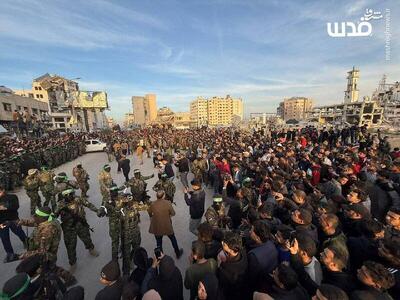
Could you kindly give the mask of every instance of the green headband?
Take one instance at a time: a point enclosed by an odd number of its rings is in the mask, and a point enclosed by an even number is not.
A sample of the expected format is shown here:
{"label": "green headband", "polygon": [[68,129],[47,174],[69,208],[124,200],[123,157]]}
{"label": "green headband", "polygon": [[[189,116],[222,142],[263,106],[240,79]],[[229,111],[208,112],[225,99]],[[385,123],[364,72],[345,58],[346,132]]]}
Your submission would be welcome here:
{"label": "green headband", "polygon": [[48,214],[44,212],[43,212],[37,208],[35,211],[35,213],[37,216],[44,217],[48,217],[48,220],[46,221],[50,221],[49,222],[53,220],[52,214],[50,214],[52,213]]}
{"label": "green headband", "polygon": [[224,200],[220,197],[217,197],[212,199],[214,200],[212,201],[217,202],[221,202]]}
{"label": "green headband", "polygon": [[107,164],[103,166],[104,171],[106,169],[111,168],[110,165]]}
{"label": "green headband", "polygon": [[62,194],[64,196],[74,192],[74,190],[72,189],[68,189],[64,191],[60,194]]}
{"label": "green headband", "polygon": [[12,299],[22,294],[28,287],[30,283],[30,276],[29,278],[28,274],[25,282],[22,287],[17,290],[13,295],[9,296],[8,295],[4,293],[0,293],[0,299],[5,300]]}

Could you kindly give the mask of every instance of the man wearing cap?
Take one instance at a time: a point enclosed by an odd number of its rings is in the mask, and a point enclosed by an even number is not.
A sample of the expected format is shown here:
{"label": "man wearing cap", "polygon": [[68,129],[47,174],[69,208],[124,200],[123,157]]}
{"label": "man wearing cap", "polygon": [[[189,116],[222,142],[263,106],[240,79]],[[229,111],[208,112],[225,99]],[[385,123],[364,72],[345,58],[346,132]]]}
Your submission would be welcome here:
{"label": "man wearing cap", "polygon": [[72,173],[76,180],[81,190],[81,196],[83,197],[87,197],[87,192],[90,187],[88,182],[89,180],[89,176],[86,170],[82,167],[82,163],[81,162],[76,166],[74,167]]}
{"label": "man wearing cap", "polygon": [[90,234],[90,227],[86,219],[85,206],[98,214],[98,209],[84,197],[76,197],[74,189],[69,189],[62,192],[62,201],[59,201],[55,214],[57,216],[61,216],[61,225],[64,237],[64,241],[67,251],[70,266],[70,272],[73,273],[76,268],[76,260],[77,262],[76,251],[77,237],[79,237],[84,244],[86,249],[89,250],[90,255],[97,257],[99,254],[95,249]]}
{"label": "man wearing cap", "polygon": [[118,262],[113,260],[107,264],[102,268],[100,276],[100,283],[106,286],[102,290],[97,293],[95,300],[120,300],[121,298],[123,287],[123,282],[120,274],[120,270]]}
{"label": "man wearing cap", "polygon": [[53,171],[49,170],[46,166],[43,166],[38,176],[39,178],[40,186],[40,190],[45,199],[44,204],[44,206],[48,206],[50,203],[53,211],[54,211],[56,207],[56,203],[54,193],[55,188],[54,185],[54,179],[55,175]]}
{"label": "man wearing cap", "polygon": [[38,174],[38,170],[36,169],[30,169],[28,172],[28,176],[24,179],[23,184],[27,194],[31,201],[30,207],[31,209],[31,215],[33,215],[35,211],[36,207],[41,206],[41,201],[40,197],[38,193],[39,189],[39,183],[40,185]]}
{"label": "man wearing cap", "polygon": [[141,173],[139,169],[134,169],[134,177],[129,180],[125,185],[130,186],[131,192],[132,195],[135,201],[139,202],[143,202],[143,203],[148,201],[148,197],[146,191],[147,183],[144,181],[154,177],[154,174],[153,174],[149,176],[145,176],[141,175]]}
{"label": "man wearing cap", "polygon": [[175,191],[176,193],[176,187],[172,181],[168,180],[168,176],[166,173],[162,173],[161,175],[161,179],[157,181],[155,185],[153,186],[153,190],[157,192],[157,191],[162,190],[165,192],[166,199],[172,202],[173,202]]}
{"label": "man wearing cap", "polygon": [[190,216],[189,231],[193,233],[196,237],[198,232],[197,229],[201,221],[202,217],[204,213],[205,207],[204,209],[205,201],[205,193],[201,186],[201,183],[195,179],[191,181],[191,183],[193,190],[189,192],[185,187],[184,189],[184,198],[186,203],[189,207],[190,211]]}
{"label": "man wearing cap", "polygon": [[103,166],[103,168],[98,177],[100,187],[100,191],[102,195],[103,199],[102,201],[103,203],[107,201],[107,197],[109,196],[109,188],[111,188],[113,181],[113,180],[110,173],[111,169],[111,165],[107,164]]}

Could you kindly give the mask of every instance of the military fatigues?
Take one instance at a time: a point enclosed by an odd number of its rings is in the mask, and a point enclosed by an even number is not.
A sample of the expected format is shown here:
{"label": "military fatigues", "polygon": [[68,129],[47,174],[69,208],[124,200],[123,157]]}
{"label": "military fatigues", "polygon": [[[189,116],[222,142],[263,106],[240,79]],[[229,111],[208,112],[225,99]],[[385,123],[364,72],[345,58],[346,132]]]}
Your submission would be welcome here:
{"label": "military fatigues", "polygon": [[134,200],[138,202],[147,202],[147,196],[146,191],[147,183],[144,181],[154,177],[154,175],[149,175],[151,176],[141,176],[138,178],[134,177],[130,179],[127,183],[127,186],[129,186],[131,190],[131,194],[132,194]]}
{"label": "military fatigues", "polygon": [[62,196],[61,194],[62,192],[72,188],[73,189],[78,189],[79,187],[79,186],[75,181],[67,180],[66,181],[58,182],[57,182],[55,186],[54,193],[56,200],[57,201],[58,201],[62,200]]}
{"label": "military fatigues", "polygon": [[84,207],[86,207],[93,211],[97,213],[97,208],[84,197],[76,197],[68,203],[64,199],[58,203],[58,206],[55,214],[61,216],[61,225],[63,232],[64,236],[64,240],[67,251],[69,261],[70,265],[75,264],[77,259],[76,255],[76,251],[77,237],[79,237],[84,244],[86,249],[90,250],[94,248],[91,238],[89,229],[90,228],[87,222]]}
{"label": "military fatigues", "polygon": [[102,200],[103,205],[107,200],[109,196],[109,189],[111,186],[113,182],[110,172],[106,172],[105,170],[102,170],[99,175],[98,178],[100,187],[100,191],[102,195],[103,199]]}
{"label": "military fatigues", "polygon": [[81,190],[81,196],[87,197],[87,192],[89,188],[89,182],[88,184],[89,177],[88,173],[82,168],[74,167],[73,170],[73,175],[75,178]]}
{"label": "military fatigues", "polygon": [[197,159],[193,161],[191,168],[193,175],[194,173],[194,178],[200,182],[203,182],[203,172],[205,172],[206,168],[206,164],[204,160],[202,159]]}
{"label": "military fatigues", "polygon": [[41,201],[40,197],[38,193],[39,187],[39,183],[40,185],[39,179],[36,175],[32,175],[32,176],[28,175],[24,180],[23,183],[27,194],[31,201],[31,206],[30,204],[31,210],[31,215],[33,215],[35,211],[36,207],[40,207],[41,205]]}
{"label": "military fatigues", "polygon": [[218,212],[213,206],[210,206],[207,210],[204,216],[205,216],[206,222],[210,224],[214,229],[220,228],[221,229],[225,229],[228,222],[228,218],[225,215],[225,208],[223,204]]}
{"label": "military fatigues", "polygon": [[144,204],[139,204],[133,201],[131,201],[123,205],[123,201],[116,204],[118,209],[120,206],[119,213],[120,222],[121,230],[121,240],[122,250],[123,264],[122,266],[123,274],[128,275],[130,272],[131,263],[134,251],[140,247],[141,241],[140,226],[139,228],[140,216],[139,211],[148,210],[148,205]]}
{"label": "military fatigues", "polygon": [[39,174],[40,191],[45,199],[44,204],[44,206],[48,206],[49,203],[51,203],[51,207],[53,211],[56,209],[56,204],[54,192],[55,188],[53,179],[55,175],[52,171],[46,170],[42,170]]}
{"label": "military fatigues", "polygon": [[172,202],[173,202],[175,191],[176,193],[176,187],[172,181],[168,180],[163,180],[161,179],[157,181],[153,188],[154,192],[155,191],[163,190],[165,193],[166,199]]}
{"label": "military fatigues", "polygon": [[118,260],[119,242],[121,231],[121,227],[118,208],[116,203],[122,200],[118,198],[123,196],[119,196],[115,199],[111,199],[109,193],[103,200],[103,206],[105,207],[107,216],[109,220],[109,234],[111,239],[112,245],[112,260]]}
{"label": "military fatigues", "polygon": [[252,188],[244,186],[241,187],[244,198],[246,198],[248,202],[249,202],[251,206],[256,207],[257,207],[257,196]]}
{"label": "military fatigues", "polygon": [[14,155],[9,158],[0,160],[0,183],[4,186],[5,186],[7,190],[12,190],[21,185],[21,157],[18,155]]}
{"label": "military fatigues", "polygon": [[55,271],[66,283],[74,281],[76,279],[69,272],[60,267],[56,266],[57,255],[60,239],[61,241],[61,227],[59,222],[55,219],[37,224],[35,223],[33,219],[27,220],[22,220],[22,219],[17,222],[21,225],[26,226],[35,227],[32,233],[31,237],[28,238],[27,250],[28,251],[20,255],[20,259],[25,259],[38,254],[44,255],[45,261],[49,262],[49,267]]}

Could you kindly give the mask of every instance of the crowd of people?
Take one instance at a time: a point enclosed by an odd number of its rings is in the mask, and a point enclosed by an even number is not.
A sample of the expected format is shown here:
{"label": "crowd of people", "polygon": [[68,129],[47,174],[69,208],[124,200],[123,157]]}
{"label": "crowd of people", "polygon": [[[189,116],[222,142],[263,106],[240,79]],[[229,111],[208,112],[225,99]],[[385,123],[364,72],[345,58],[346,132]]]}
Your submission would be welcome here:
{"label": "crowd of people", "polygon": [[[28,239],[21,234],[19,225],[35,225],[41,228],[33,238],[58,235],[58,239],[27,246],[29,254],[17,256],[24,259],[17,270],[18,274],[5,283],[3,293],[10,299],[35,299],[32,292],[38,285],[37,281],[31,282],[31,277],[45,278],[39,267],[33,271],[25,265],[42,266],[44,261],[49,270],[69,285],[75,284],[70,273],[55,264],[61,229],[63,232],[71,267],[76,263],[76,237],[82,238],[87,249],[96,255],[84,214],[79,210],[79,220],[67,209],[60,215],[64,205],[73,203],[75,207],[86,207],[109,219],[112,259],[101,271],[101,281],[106,287],[97,294],[96,299],[184,299],[184,287],[190,291],[190,299],[212,300],[231,299],[400,299],[400,152],[398,148],[392,150],[388,138],[368,131],[366,127],[351,126],[340,129],[307,127],[299,129],[242,131],[233,129],[207,129],[177,130],[170,128],[151,128],[99,134],[99,138],[108,142],[108,160],[116,159],[126,181],[123,187],[116,187],[110,173],[110,165],[104,165],[99,177],[102,205],[98,208],[93,206],[86,197],[76,197],[74,189],[85,190],[84,182],[72,184],[60,173],[57,204],[51,208],[33,203],[32,212],[35,222],[18,219],[16,199],[0,188],[0,217],[2,240],[9,228],[24,242]],[[127,156],[134,152],[142,163],[144,156],[152,157],[159,179],[153,188],[156,192],[155,198],[150,200],[146,193],[146,181],[152,176],[143,176],[137,168],[130,178],[130,162]],[[188,205],[188,230],[194,235],[191,249],[180,248],[170,219],[175,215],[174,205]],[[146,209],[151,220],[149,232],[154,235],[157,247],[151,255],[141,246],[138,212]],[[184,274],[176,267],[174,258],[164,253],[162,243],[163,236],[168,236],[175,251],[176,259],[181,259],[184,250],[189,253],[190,263]],[[64,286],[63,297],[70,299],[83,299],[83,287],[76,287],[67,291]],[[175,201],[176,187],[174,183],[179,179],[183,185],[184,203]],[[212,191],[212,206],[206,207],[207,188]],[[55,217],[61,215],[61,228],[57,229]],[[119,248],[122,253],[122,273],[119,262]],[[31,176],[40,171],[32,169]]]}

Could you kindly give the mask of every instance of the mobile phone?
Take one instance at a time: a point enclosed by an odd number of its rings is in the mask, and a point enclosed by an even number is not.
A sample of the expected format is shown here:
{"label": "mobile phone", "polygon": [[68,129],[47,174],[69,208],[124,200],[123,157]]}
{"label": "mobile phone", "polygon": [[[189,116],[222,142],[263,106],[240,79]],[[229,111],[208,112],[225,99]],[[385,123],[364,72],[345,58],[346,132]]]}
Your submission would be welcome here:
{"label": "mobile phone", "polygon": [[157,247],[154,249],[154,253],[157,260],[161,260],[160,259],[162,255],[162,252],[160,247]]}

